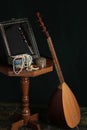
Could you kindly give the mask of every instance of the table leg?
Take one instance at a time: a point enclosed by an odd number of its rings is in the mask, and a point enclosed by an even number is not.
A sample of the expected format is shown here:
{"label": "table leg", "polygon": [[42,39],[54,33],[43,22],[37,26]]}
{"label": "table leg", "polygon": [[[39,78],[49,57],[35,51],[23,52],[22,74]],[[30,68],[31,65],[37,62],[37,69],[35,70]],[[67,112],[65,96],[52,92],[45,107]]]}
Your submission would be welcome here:
{"label": "table leg", "polygon": [[22,92],[22,119],[19,120],[13,123],[11,127],[11,130],[18,130],[19,127],[25,126],[29,126],[31,129],[36,130],[40,130],[40,125],[37,123],[38,119],[38,113],[32,115],[30,114],[29,103],[29,95],[28,97],[29,93],[29,89],[30,85],[29,82],[30,82],[28,77],[22,77],[21,76],[20,81]]}

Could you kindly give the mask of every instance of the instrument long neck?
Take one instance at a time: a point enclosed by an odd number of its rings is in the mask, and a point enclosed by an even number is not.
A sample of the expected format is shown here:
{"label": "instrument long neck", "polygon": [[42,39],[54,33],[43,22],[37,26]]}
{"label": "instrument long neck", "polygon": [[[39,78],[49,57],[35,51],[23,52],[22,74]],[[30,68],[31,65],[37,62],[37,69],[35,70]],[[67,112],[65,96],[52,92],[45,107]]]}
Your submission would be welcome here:
{"label": "instrument long neck", "polygon": [[47,40],[47,42],[49,46],[53,59],[54,64],[59,78],[60,83],[63,83],[64,81],[64,80],[61,69],[59,63],[55,50],[53,45],[52,40],[47,30],[46,29],[46,28],[43,21],[42,20],[42,19],[39,12],[37,12],[37,16],[38,18],[44,33],[45,33]]}
{"label": "instrument long neck", "polygon": [[63,83],[64,81],[64,79],[60,66],[58,59],[58,58],[54,49],[54,48],[51,37],[48,35],[47,40],[49,46],[53,59],[54,64],[57,72],[57,74],[59,78],[60,83]]}

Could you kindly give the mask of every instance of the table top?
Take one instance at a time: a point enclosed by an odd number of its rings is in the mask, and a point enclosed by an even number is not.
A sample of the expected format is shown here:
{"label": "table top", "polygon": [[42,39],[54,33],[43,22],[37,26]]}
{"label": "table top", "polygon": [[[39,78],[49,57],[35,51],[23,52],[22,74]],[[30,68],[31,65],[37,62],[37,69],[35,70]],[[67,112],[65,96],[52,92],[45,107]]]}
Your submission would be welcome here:
{"label": "table top", "polygon": [[0,73],[4,74],[8,76],[12,76],[23,77],[33,77],[37,76],[48,73],[49,72],[53,71],[53,61],[50,59],[46,59],[46,67],[45,67],[41,69],[30,71],[25,70],[25,69],[20,73],[17,75],[14,73],[13,68],[12,66],[0,65]]}

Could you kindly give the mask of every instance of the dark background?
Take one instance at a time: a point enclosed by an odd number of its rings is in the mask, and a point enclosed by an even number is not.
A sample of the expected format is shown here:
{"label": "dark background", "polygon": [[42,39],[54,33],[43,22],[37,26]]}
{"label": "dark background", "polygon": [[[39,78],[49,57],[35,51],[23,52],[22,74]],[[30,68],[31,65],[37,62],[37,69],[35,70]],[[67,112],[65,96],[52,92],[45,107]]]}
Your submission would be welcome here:
{"label": "dark background", "polygon": [[[36,11],[40,11],[41,14],[45,24],[49,32],[54,44],[55,50],[59,59],[64,78],[66,82],[69,86],[75,95],[77,99],[80,106],[87,106],[87,91],[86,93],[87,87],[87,75],[86,77],[87,71],[87,19],[86,21],[87,13],[86,2],[82,2],[66,1],[66,2],[62,0],[61,1],[55,0],[43,0],[45,1],[37,0],[38,1],[30,0],[17,0],[11,1],[13,0],[6,0],[8,1],[3,0],[0,4],[0,21],[4,21],[9,20],[12,18],[29,18],[29,20],[32,26],[35,36],[40,53],[42,55],[46,56],[51,57],[51,55],[47,44],[45,35],[44,34],[36,17]],[[30,103],[32,104],[47,105],[49,101],[51,95],[55,90],[59,83],[59,80],[54,67],[54,71],[45,75],[33,78],[30,78],[30,85],[31,85],[29,93],[30,93]],[[2,74],[0,74],[0,101],[11,102],[20,102],[21,100],[21,91],[20,87],[19,78],[14,77],[8,77]]]}

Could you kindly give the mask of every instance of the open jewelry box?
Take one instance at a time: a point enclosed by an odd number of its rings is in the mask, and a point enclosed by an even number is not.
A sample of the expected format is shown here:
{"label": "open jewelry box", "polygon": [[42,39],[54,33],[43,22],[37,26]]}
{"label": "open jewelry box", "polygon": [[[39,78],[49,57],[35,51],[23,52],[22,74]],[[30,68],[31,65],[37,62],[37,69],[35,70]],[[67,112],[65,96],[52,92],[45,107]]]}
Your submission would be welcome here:
{"label": "open jewelry box", "polygon": [[36,41],[32,27],[28,19],[29,18],[24,18],[22,19],[15,19],[8,21],[0,22],[0,60],[1,58],[0,62],[4,62],[8,64],[9,64],[9,57],[15,56],[16,55],[27,54],[31,55],[33,59],[35,59],[39,57],[40,56]]}

